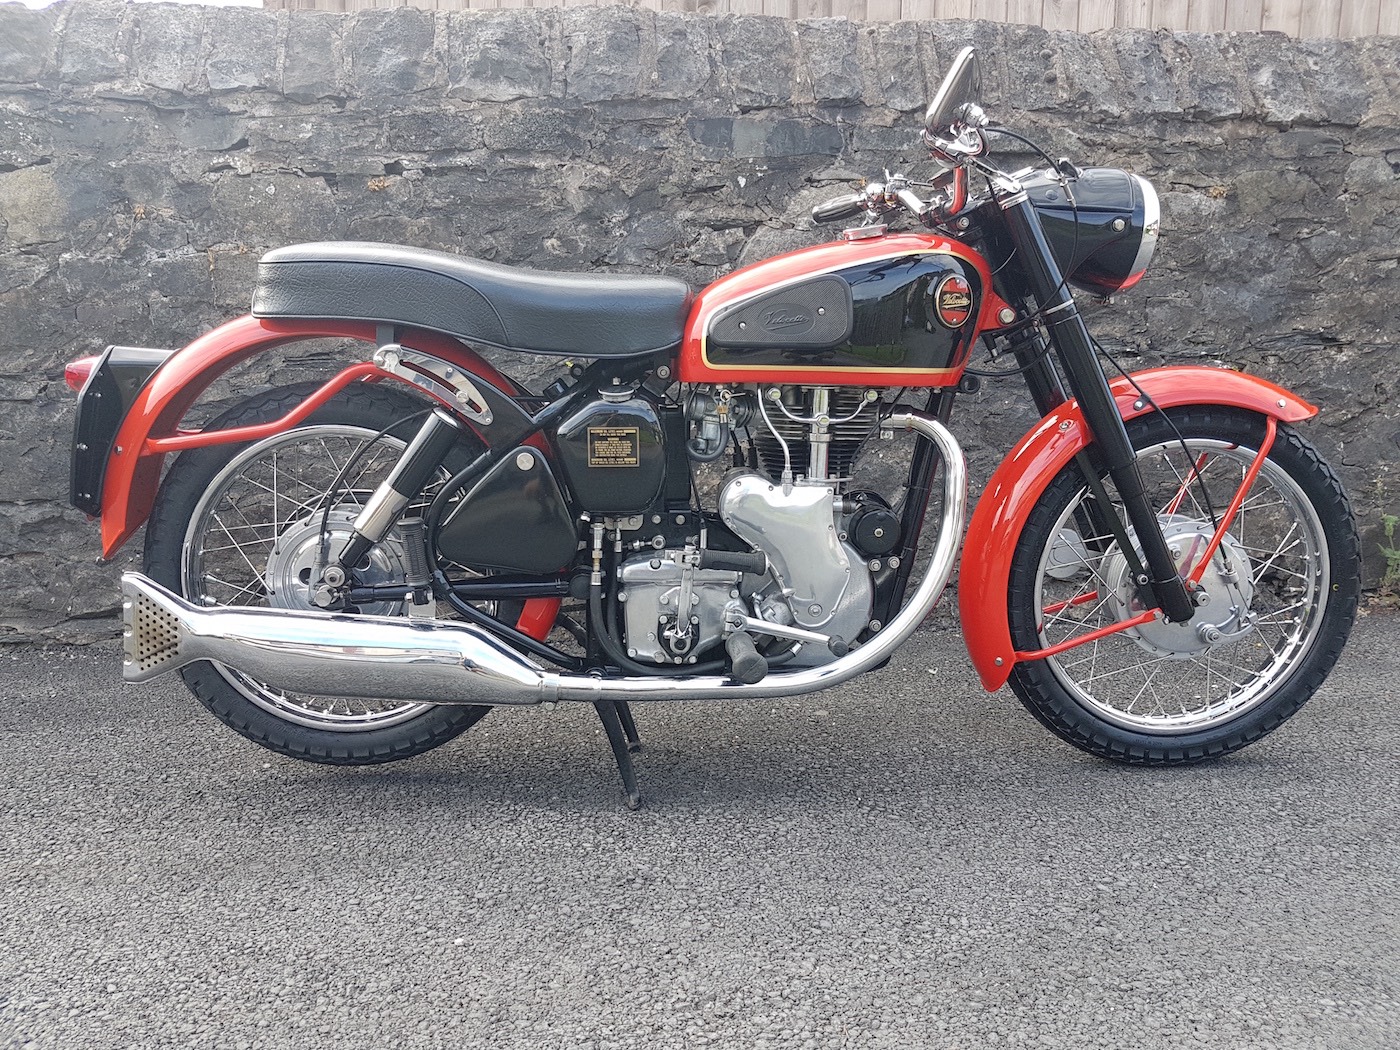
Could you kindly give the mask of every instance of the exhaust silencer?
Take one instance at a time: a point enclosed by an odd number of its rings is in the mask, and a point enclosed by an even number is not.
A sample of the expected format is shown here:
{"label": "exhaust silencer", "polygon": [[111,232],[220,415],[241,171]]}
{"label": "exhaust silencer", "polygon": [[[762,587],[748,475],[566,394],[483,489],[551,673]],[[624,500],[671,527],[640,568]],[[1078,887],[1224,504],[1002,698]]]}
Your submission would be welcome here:
{"label": "exhaust silencer", "polygon": [[316,695],[461,704],[532,704],[551,698],[545,692],[546,675],[531,661],[470,624],[243,607],[199,608],[142,575],[126,572],[122,578],[124,633],[124,679],[140,683],[199,660],[221,662],[273,688]]}

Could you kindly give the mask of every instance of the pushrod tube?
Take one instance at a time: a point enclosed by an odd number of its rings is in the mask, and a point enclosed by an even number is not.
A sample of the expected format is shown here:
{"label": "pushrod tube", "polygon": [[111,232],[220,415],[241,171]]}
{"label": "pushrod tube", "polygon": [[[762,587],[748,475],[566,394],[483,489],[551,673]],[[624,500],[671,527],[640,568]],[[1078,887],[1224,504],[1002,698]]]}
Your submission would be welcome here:
{"label": "pushrod tube", "polygon": [[1187,622],[1196,610],[1166,545],[1157,517],[1146,497],[1131,444],[1084,323],[1048,243],[1036,211],[1019,183],[1002,179],[993,188],[1028,285],[1037,302],[1069,384],[1121,498],[1147,562],[1149,580],[1138,579],[1139,588],[1147,584],[1156,603],[1172,622]]}

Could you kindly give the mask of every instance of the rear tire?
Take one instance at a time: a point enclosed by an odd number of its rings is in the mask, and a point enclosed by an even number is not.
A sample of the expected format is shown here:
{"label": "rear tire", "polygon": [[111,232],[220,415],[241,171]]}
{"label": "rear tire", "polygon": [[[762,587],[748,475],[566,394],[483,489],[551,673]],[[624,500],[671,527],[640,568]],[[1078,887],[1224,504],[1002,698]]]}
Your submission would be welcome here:
{"label": "rear tire", "polygon": [[[1018,663],[1009,679],[1013,692],[1043,725],[1078,748],[1117,762],[1154,765],[1191,763],[1239,749],[1277,728],[1310,698],[1335,664],[1354,620],[1359,594],[1359,541],[1342,484],[1314,448],[1291,428],[1280,423],[1274,444],[1240,512],[1202,579],[1210,599],[1187,625],[1147,624],[1037,660]],[[1127,618],[1142,608],[1113,538],[1081,535],[1088,495],[1078,465],[1071,463],[1046,487],[1015,547],[1008,599],[1012,642],[1017,652],[1037,651]],[[1195,565],[1214,529],[1210,516],[1223,514],[1264,436],[1264,419],[1238,410],[1194,405],[1168,414],[1153,413],[1127,424],[1144,482],[1180,564]],[[1195,482],[1178,498],[1194,463],[1208,489],[1208,501]]]}
{"label": "rear tire", "polygon": [[[355,386],[333,399],[298,428],[257,443],[200,448],[181,455],[162,482],[145,538],[145,571],[152,579],[197,604],[309,608],[296,592],[296,562],[279,553],[318,530],[320,501],[357,444],[423,408],[423,404],[384,387]],[[268,749],[301,760],[338,765],[376,764],[412,757],[453,739],[485,717],[491,707],[337,699],[280,693],[220,664],[200,661],[180,671],[188,688],[210,712],[241,735]],[[379,481],[421,423],[414,420],[389,432],[396,441],[366,456],[337,499],[338,521],[348,519],[356,501]],[[209,424],[211,430],[277,420],[301,402],[315,387],[309,384],[273,390],[242,402]],[[387,574],[393,567],[394,551],[388,542],[372,553]]]}

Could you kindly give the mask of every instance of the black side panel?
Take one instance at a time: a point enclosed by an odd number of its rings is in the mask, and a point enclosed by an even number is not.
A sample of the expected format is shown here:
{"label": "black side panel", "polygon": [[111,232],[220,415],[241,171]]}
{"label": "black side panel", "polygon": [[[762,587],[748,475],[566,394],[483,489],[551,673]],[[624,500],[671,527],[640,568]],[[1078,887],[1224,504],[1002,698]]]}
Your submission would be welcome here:
{"label": "black side panel", "polygon": [[852,321],[849,333],[839,344],[816,348],[796,340],[776,341],[759,346],[743,347],[717,343],[713,324],[707,336],[706,355],[711,365],[859,369],[950,369],[963,362],[971,348],[971,337],[983,291],[975,268],[950,254],[919,254],[842,269],[839,276],[852,295]]}
{"label": "black side panel", "polygon": [[70,503],[93,517],[100,515],[105,470],[115,436],[137,394],[162,363],[172,355],[173,351],[147,348],[109,346],[79,396],[70,469]]}
{"label": "black side panel", "polygon": [[717,315],[711,323],[709,338],[712,347],[741,348],[779,348],[794,347],[824,349],[844,343],[850,336],[853,322],[851,287],[841,276],[830,273],[750,300]]}
{"label": "black side panel", "polygon": [[499,462],[456,506],[439,529],[437,547],[443,557],[475,569],[541,574],[552,573],[568,566],[577,551],[575,524],[560,487],[548,463],[538,450],[521,445]]}

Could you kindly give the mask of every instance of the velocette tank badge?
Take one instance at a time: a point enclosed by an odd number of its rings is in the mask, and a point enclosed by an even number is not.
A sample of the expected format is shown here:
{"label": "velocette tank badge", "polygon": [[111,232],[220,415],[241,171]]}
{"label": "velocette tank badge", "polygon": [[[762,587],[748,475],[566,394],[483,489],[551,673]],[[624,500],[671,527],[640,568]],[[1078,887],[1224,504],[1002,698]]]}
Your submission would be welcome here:
{"label": "velocette tank badge", "polygon": [[811,314],[803,309],[787,305],[778,305],[763,311],[760,317],[760,322],[765,329],[772,332],[801,333],[808,331],[814,327],[814,320]]}
{"label": "velocette tank badge", "polygon": [[934,294],[935,309],[939,322],[949,328],[958,328],[966,322],[972,311],[972,297],[970,285],[962,276],[949,275],[940,282]]}

